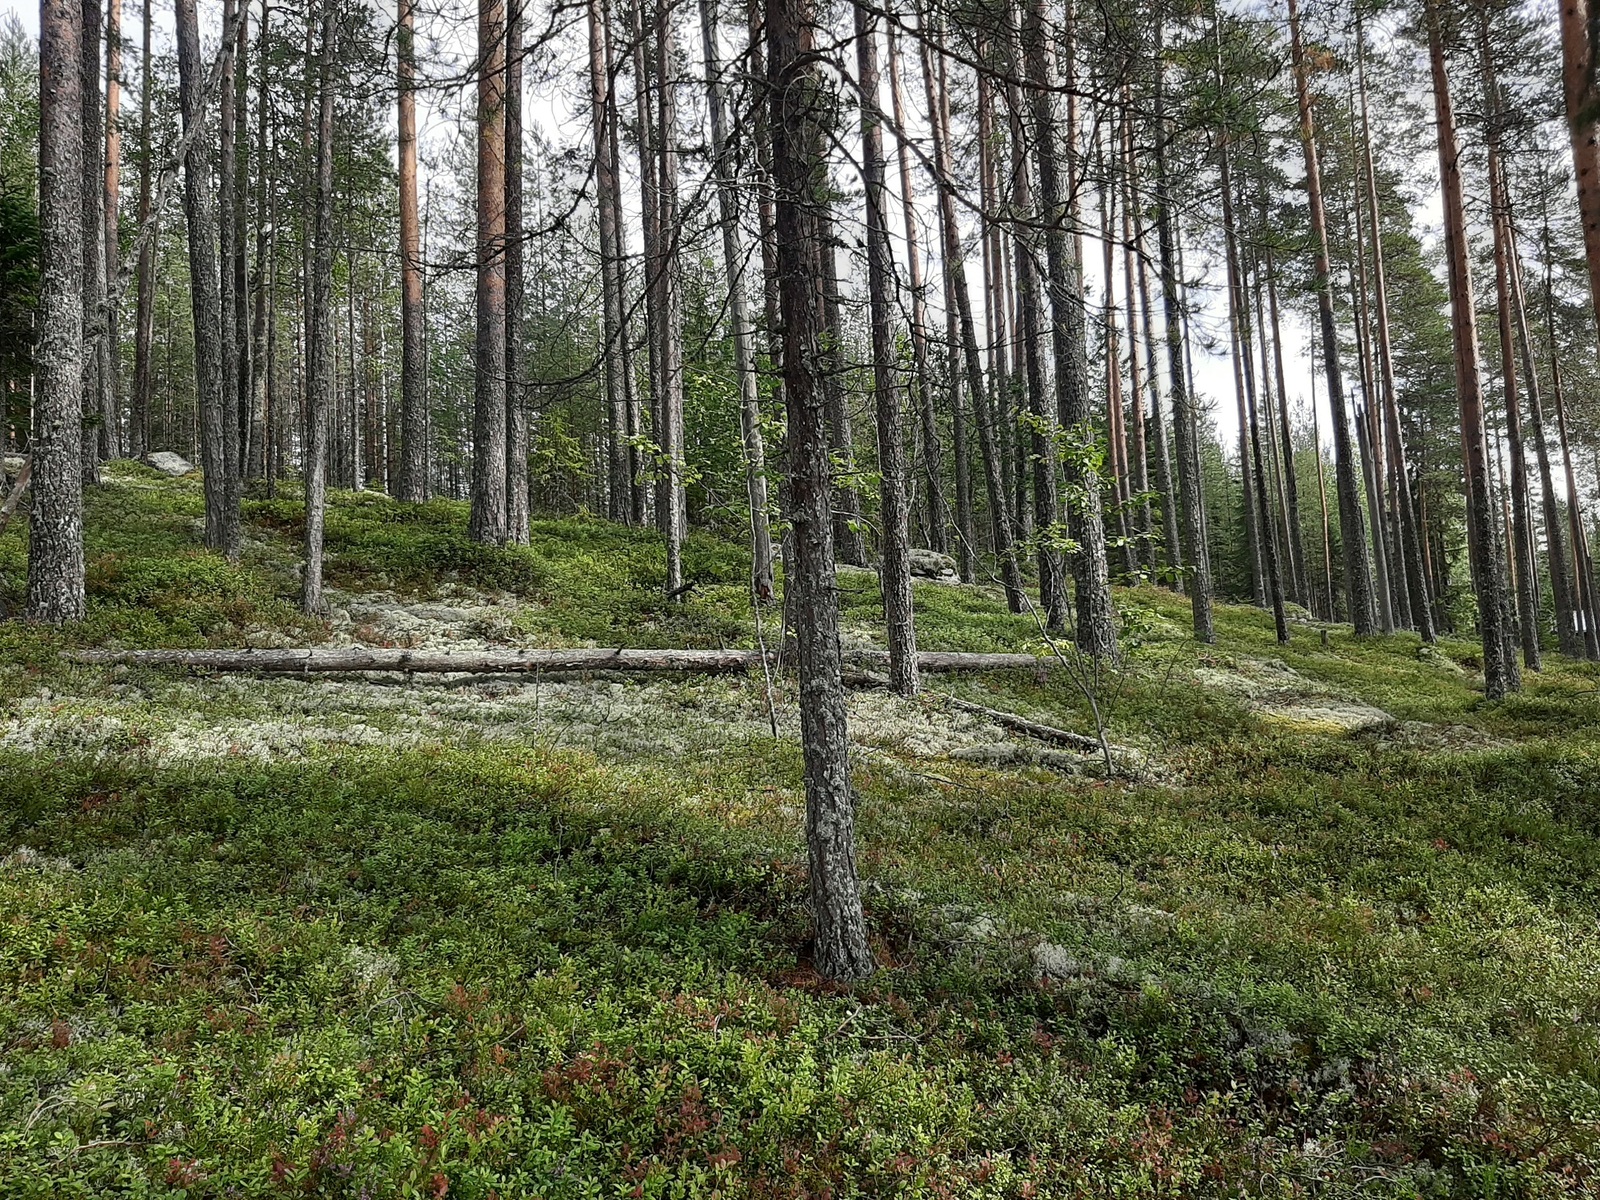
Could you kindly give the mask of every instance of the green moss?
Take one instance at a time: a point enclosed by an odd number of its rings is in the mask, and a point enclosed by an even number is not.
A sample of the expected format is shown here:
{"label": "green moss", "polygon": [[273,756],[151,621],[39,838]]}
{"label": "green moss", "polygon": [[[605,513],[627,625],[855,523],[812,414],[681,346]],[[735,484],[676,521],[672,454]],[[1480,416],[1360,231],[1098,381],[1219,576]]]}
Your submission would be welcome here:
{"label": "green moss", "polygon": [[[1219,605],[1217,646],[1192,643],[1185,600],[1152,588],[1118,593],[1128,655],[1088,688],[1114,739],[1141,747],[1161,769],[1145,781],[1108,780],[917,753],[866,728],[855,763],[861,859],[883,972],[860,989],[829,988],[808,970],[800,751],[765,735],[757,686],[713,679],[655,693],[660,730],[701,720],[694,739],[652,738],[649,722],[608,757],[550,746],[559,728],[509,718],[492,685],[335,692],[327,681],[193,680],[62,667],[57,651],[82,644],[235,644],[257,629],[313,640],[326,630],[294,615],[297,503],[252,501],[243,561],[232,565],[198,548],[198,487],[122,470],[90,495],[91,620],[72,632],[0,626],[0,1195],[878,1196],[1577,1196],[1592,1191],[1600,1137],[1600,712],[1594,668],[1556,659],[1513,700],[1484,704],[1467,642],[1367,638],[1301,623],[1279,648],[1266,613]],[[633,645],[751,644],[742,548],[707,536],[690,539],[686,603],[663,600],[664,556],[656,535],[586,519],[535,522],[530,547],[485,550],[464,539],[465,507],[336,493],[329,517],[329,583],[350,591],[511,593],[527,639]],[[1039,629],[985,589],[917,588],[924,648],[1049,651]],[[1090,693],[1054,669],[934,680],[931,687],[1072,728],[1090,728]],[[1362,700],[1413,724],[1354,736],[1295,728],[1223,681],[1237,675]],[[882,613],[874,579],[847,573],[839,589],[850,635],[876,637]],[[318,733],[275,761],[253,756],[246,734],[270,725]],[[157,749],[199,722],[220,736],[183,754]],[[9,598],[22,545],[16,528],[0,540]],[[634,720],[617,698],[593,722]],[[381,744],[337,745],[358,724]]]}

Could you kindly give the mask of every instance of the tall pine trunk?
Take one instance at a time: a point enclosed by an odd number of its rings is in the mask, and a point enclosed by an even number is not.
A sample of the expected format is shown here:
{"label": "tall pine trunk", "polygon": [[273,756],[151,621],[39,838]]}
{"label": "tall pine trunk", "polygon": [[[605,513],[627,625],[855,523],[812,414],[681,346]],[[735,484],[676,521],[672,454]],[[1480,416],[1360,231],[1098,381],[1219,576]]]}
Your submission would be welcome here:
{"label": "tall pine trunk", "polygon": [[755,334],[749,313],[743,252],[739,234],[738,188],[728,139],[714,0],[700,0],[714,169],[717,180],[724,267],[729,299],[729,316],[740,397],[740,421],[750,519],[752,555],[752,595],[757,603],[771,602],[775,596],[764,445],[755,352]]}
{"label": "tall pine trunk", "polygon": [[42,0],[40,12],[40,283],[35,356],[37,379],[30,447],[34,496],[30,509],[27,608],[30,619],[52,623],[82,620],[86,609],[81,466],[84,337],[82,192],[85,170],[81,59],[83,11],[76,0]]}
{"label": "tall pine trunk", "polygon": [[119,215],[121,148],[120,106],[122,59],[122,0],[108,0],[106,43],[106,109],[103,211],[104,215],[104,251],[107,279],[105,380],[99,454],[106,459],[118,458],[122,448],[119,390],[121,363],[118,315],[121,290]]}
{"label": "tall pine trunk", "polygon": [[873,973],[876,965],[868,943],[855,856],[854,809],[839,641],[832,538],[830,453],[825,404],[817,384],[820,333],[816,300],[820,256],[818,215],[828,183],[823,139],[828,110],[816,70],[812,0],[767,0],[766,19],[777,252],[782,326],[784,387],[788,421],[789,495],[795,554],[791,565],[800,683],[801,740],[805,766],[806,824],[816,969],[827,978],[850,981]]}
{"label": "tall pine trunk", "polygon": [[333,110],[332,71],[335,42],[334,0],[322,0],[320,23],[312,238],[309,262],[306,363],[307,403],[304,462],[305,525],[302,609],[311,616],[323,611],[322,573],[330,411],[334,401],[335,369],[334,325],[331,308],[333,280]]}
{"label": "tall pine trunk", "polygon": [[1297,0],[1289,0],[1288,8],[1302,152],[1304,158],[1315,255],[1314,268],[1324,369],[1327,381],[1335,461],[1335,482],[1340,520],[1341,544],[1347,605],[1354,630],[1359,636],[1376,633],[1373,585],[1367,554],[1366,524],[1361,509],[1356,460],[1339,357],[1334,312],[1328,232],[1307,67],[1301,42]]}
{"label": "tall pine trunk", "polygon": [[525,299],[523,225],[523,151],[522,76],[524,12],[527,0],[510,0],[507,17],[505,123],[506,316],[505,320],[506,376],[504,395],[506,442],[507,542],[526,546],[530,538],[529,459],[530,450],[522,326]]}
{"label": "tall pine trunk", "polygon": [[942,473],[943,452],[935,404],[929,346],[926,292],[919,232],[920,224],[914,198],[913,179],[908,148],[898,40],[894,23],[887,25],[889,71],[899,179],[906,244],[907,270],[911,304],[910,335],[921,438],[922,462],[926,486],[926,520],[930,547],[939,553],[948,553],[950,515]]}
{"label": "tall pine trunk", "polygon": [[1495,521],[1479,364],[1479,352],[1456,127],[1435,0],[1425,0],[1444,214],[1445,245],[1467,491],[1467,514],[1474,536],[1470,545],[1478,587],[1486,697],[1498,700],[1520,686],[1515,658],[1510,652],[1505,619],[1508,609],[1505,572]]}
{"label": "tall pine trunk", "polygon": [[505,111],[506,23],[505,0],[479,0],[478,21],[476,260],[473,447],[469,537],[482,544],[504,544],[508,533],[506,394],[506,316]]}
{"label": "tall pine trunk", "polygon": [[1381,211],[1379,207],[1366,90],[1364,29],[1358,9],[1356,26],[1358,77],[1366,199],[1371,228],[1376,335],[1390,473],[1399,513],[1401,555],[1413,622],[1424,642],[1431,644],[1435,639],[1432,593],[1424,563],[1422,536],[1419,526],[1416,490],[1412,483],[1405,451],[1404,432],[1398,405],[1398,393],[1391,340],[1386,261],[1383,249]]}
{"label": "tall pine trunk", "polygon": [[1184,324],[1174,228],[1173,204],[1167,159],[1167,141],[1171,133],[1165,117],[1165,75],[1163,57],[1163,21],[1157,14],[1154,41],[1155,80],[1154,127],[1155,215],[1166,326],[1166,339],[1178,480],[1178,501],[1182,517],[1182,551],[1188,568],[1193,632],[1197,642],[1214,644],[1211,571],[1207,549],[1194,417],[1184,357]]}
{"label": "tall pine trunk", "polygon": [[401,382],[401,457],[398,493],[401,500],[416,503],[428,497],[428,449],[426,436],[428,396],[424,343],[425,323],[418,194],[416,107],[415,0],[398,0],[397,57],[401,335],[402,339]]}
{"label": "tall pine trunk", "polygon": [[623,283],[619,230],[619,187],[612,161],[612,97],[605,0],[587,0],[590,99],[593,134],[602,297],[602,322],[603,344],[600,366],[606,404],[609,495],[608,513],[613,521],[626,522],[633,518],[626,380],[623,371],[622,341],[626,338],[622,289]]}
{"label": "tall pine trunk", "polygon": [[[1117,637],[1110,591],[1100,479],[1092,455],[1095,436],[1090,423],[1090,395],[1086,357],[1082,250],[1072,233],[1080,227],[1071,157],[1078,133],[1072,120],[1058,130],[1054,64],[1046,41],[1045,0],[1029,0],[1025,71],[1031,91],[1040,186],[1040,205],[1044,215],[1047,285],[1052,317],[1051,340],[1057,386],[1057,412],[1067,448],[1064,471],[1068,494],[1067,527],[1075,546],[1069,557],[1074,586],[1075,640],[1079,649],[1097,659],[1116,656]],[[1072,71],[1073,41],[1069,36],[1065,56]],[[1064,143],[1068,160],[1063,169],[1058,150]]]}
{"label": "tall pine trunk", "polygon": [[678,194],[679,164],[676,94],[677,50],[671,0],[658,0],[655,32],[657,103],[656,135],[661,264],[658,362],[661,371],[659,443],[665,459],[664,496],[657,498],[667,547],[667,593],[681,600],[683,582],[682,550],[685,537],[686,515],[683,410],[684,374],[682,330],[683,326],[682,227]]}
{"label": "tall pine trunk", "polygon": [[[226,450],[231,413],[225,407],[222,331],[223,324],[217,242],[217,214],[212,191],[210,161],[205,130],[199,129],[189,144],[184,166],[184,203],[189,239],[189,258],[200,451],[204,476],[206,546],[228,553],[230,529],[236,533],[232,550],[237,553],[237,513],[230,514],[229,465]],[[202,63],[195,0],[177,0],[176,18],[181,109],[185,134],[205,122],[205,69]]]}
{"label": "tall pine trunk", "polygon": [[906,464],[902,406],[890,297],[892,262],[887,219],[888,195],[879,103],[880,89],[876,19],[861,2],[853,6],[860,104],[859,108],[868,268],[868,289],[882,525],[880,578],[885,614],[891,686],[902,696],[915,695],[919,685],[910,565],[909,510],[906,492]]}
{"label": "tall pine trunk", "polygon": [[129,417],[129,451],[131,456],[141,459],[151,448],[152,349],[153,345],[156,251],[159,241],[159,227],[151,227],[153,194],[154,150],[152,135],[152,11],[154,0],[142,0],[139,196],[138,206],[139,226],[143,234],[137,263],[134,378]]}

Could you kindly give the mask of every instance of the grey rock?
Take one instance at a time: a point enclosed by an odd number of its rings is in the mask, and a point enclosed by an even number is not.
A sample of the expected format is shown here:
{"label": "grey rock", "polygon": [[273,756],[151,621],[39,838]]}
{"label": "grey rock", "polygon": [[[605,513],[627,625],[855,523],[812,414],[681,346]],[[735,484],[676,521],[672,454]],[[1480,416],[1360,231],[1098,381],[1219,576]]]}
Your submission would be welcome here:
{"label": "grey rock", "polygon": [[148,454],[141,460],[144,464],[169,476],[175,478],[190,474],[195,470],[194,466],[179,454],[169,451],[156,451]]}

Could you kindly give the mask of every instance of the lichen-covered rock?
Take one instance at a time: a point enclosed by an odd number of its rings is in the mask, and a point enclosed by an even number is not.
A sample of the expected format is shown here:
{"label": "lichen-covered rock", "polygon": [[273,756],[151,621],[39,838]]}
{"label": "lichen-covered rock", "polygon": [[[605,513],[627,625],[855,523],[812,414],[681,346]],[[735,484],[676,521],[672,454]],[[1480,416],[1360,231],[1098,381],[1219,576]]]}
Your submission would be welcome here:
{"label": "lichen-covered rock", "polygon": [[189,474],[195,470],[194,466],[179,454],[169,451],[155,451],[146,455],[141,461],[147,466],[175,478]]}

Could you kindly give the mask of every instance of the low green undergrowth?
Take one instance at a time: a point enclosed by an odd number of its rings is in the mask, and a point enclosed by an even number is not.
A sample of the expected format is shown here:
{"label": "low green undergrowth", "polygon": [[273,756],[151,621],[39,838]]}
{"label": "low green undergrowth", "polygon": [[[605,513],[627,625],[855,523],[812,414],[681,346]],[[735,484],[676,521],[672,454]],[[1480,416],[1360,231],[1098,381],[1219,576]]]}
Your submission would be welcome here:
{"label": "low green undergrowth", "polygon": [[[492,686],[322,691],[319,680],[263,685],[61,667],[56,651],[75,644],[235,644],[259,629],[313,641],[329,628],[294,615],[297,504],[252,501],[240,564],[198,549],[199,489],[121,470],[90,496],[90,622],[66,634],[0,623],[0,1196],[853,1197],[1579,1197],[1600,1188],[1600,682],[1591,668],[1555,660],[1513,700],[1484,704],[1469,641],[1369,638],[1305,623],[1279,648],[1265,613],[1219,605],[1215,647],[1191,642],[1186,600],[1152,588],[1118,592],[1127,659],[1092,680],[1056,669],[930,680],[930,687],[1076,729],[1089,729],[1091,693],[1113,737],[1149,757],[1143,779],[1111,779],[930,751],[914,705],[866,705],[855,767],[862,871],[881,972],[859,988],[830,987],[809,970],[799,747],[766,735],[757,686],[710,680],[654,692],[659,720],[602,686],[518,701],[557,715],[540,725]],[[511,594],[519,637],[632,645],[751,644],[742,551],[708,537],[690,541],[688,603],[663,601],[664,556],[655,535],[582,519],[536,522],[531,547],[484,551],[464,539],[465,506],[335,494],[329,519],[329,584],[347,592]],[[986,590],[918,587],[919,639],[929,649],[1050,651],[1036,624]],[[1278,720],[1273,688],[1375,704],[1398,719],[1354,734]],[[840,578],[847,637],[878,637],[882,604],[870,575]],[[6,603],[17,599],[15,529],[0,540]],[[603,753],[555,743],[579,719]]]}

